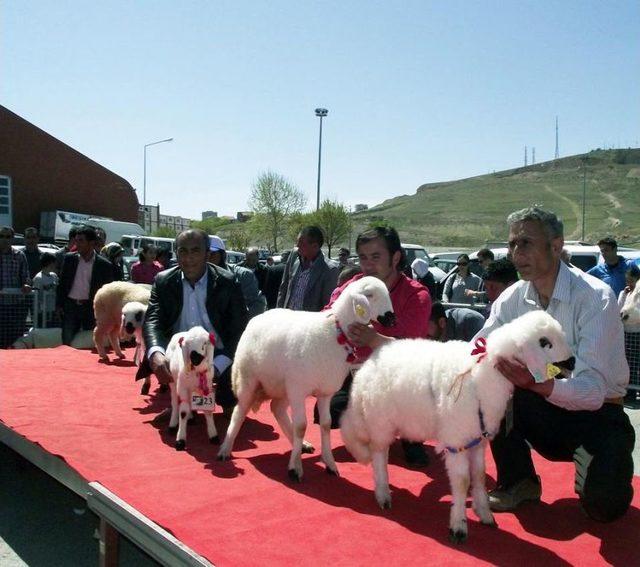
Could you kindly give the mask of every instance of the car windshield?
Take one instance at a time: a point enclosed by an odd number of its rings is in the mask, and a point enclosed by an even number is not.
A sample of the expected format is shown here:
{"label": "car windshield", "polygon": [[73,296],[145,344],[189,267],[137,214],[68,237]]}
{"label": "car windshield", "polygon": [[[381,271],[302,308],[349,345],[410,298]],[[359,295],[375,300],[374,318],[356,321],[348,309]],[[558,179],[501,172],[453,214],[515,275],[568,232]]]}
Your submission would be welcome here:
{"label": "car windshield", "polygon": [[431,264],[430,259],[425,250],[421,248],[406,248],[405,251],[408,266],[411,265],[415,259],[422,259],[426,261],[429,265]]}

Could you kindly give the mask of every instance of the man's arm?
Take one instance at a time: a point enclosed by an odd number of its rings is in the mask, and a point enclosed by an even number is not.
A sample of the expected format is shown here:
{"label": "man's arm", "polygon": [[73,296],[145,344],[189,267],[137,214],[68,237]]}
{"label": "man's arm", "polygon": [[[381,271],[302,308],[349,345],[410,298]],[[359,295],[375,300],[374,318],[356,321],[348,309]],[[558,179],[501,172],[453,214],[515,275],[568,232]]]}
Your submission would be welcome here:
{"label": "man's arm", "polygon": [[[241,336],[245,329],[248,321],[248,313],[243,295],[239,285],[229,279],[229,298],[223,315],[224,333],[224,351],[215,356],[217,360],[218,356],[227,358],[227,361],[220,359],[214,362],[220,373],[224,371],[234,358],[236,349]],[[225,365],[223,369],[221,365]]]}
{"label": "man's arm", "polygon": [[246,268],[239,267],[237,270],[238,280],[248,310],[249,318],[253,317],[264,312],[266,308],[266,301],[259,288],[257,279],[253,272]]}
{"label": "man's arm", "polygon": [[339,271],[339,266],[327,263],[328,268],[328,272],[323,275],[322,280],[321,305],[324,306],[330,301],[333,292],[336,288]]}
{"label": "man's arm", "polygon": [[285,302],[290,280],[290,271],[295,253],[296,252],[292,252],[285,266],[282,279],[279,288],[277,300],[276,307],[281,308],[285,307]]}

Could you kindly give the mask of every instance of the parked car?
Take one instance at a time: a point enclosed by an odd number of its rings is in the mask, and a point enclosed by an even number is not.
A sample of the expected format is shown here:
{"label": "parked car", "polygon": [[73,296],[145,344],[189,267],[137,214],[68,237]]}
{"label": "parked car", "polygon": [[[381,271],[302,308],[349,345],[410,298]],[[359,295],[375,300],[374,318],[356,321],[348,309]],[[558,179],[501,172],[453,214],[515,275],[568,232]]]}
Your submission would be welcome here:
{"label": "parked car", "polygon": [[236,251],[230,250],[226,250],[226,258],[227,264],[233,264],[231,265],[237,264],[244,261],[246,256],[244,253]]}
{"label": "parked car", "polygon": [[[51,243],[38,243],[38,249],[40,253],[46,253],[44,252],[55,254],[61,248]],[[12,249],[21,251],[25,249],[25,245],[21,244],[16,245],[12,245]]]}

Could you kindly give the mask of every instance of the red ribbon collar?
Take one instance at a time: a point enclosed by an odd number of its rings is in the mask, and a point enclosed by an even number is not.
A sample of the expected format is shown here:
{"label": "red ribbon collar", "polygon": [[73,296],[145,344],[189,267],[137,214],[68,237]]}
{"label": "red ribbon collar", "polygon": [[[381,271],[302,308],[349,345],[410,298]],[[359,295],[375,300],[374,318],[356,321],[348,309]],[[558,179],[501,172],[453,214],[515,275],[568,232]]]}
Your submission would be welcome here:
{"label": "red ribbon collar", "polygon": [[343,330],[339,323],[337,319],[335,320],[336,334],[336,339],[339,345],[341,345],[345,350],[347,354],[346,361],[349,363],[355,363],[358,359],[356,351],[357,346],[351,341]]}
{"label": "red ribbon collar", "polygon": [[199,388],[201,392],[204,396],[208,396],[210,392],[209,387],[207,381],[207,376],[206,372],[200,372],[198,373],[199,383]]}
{"label": "red ribbon collar", "polygon": [[486,340],[481,337],[476,340],[474,346],[476,347],[472,350],[471,355],[480,355],[476,362],[481,362],[486,356]]}

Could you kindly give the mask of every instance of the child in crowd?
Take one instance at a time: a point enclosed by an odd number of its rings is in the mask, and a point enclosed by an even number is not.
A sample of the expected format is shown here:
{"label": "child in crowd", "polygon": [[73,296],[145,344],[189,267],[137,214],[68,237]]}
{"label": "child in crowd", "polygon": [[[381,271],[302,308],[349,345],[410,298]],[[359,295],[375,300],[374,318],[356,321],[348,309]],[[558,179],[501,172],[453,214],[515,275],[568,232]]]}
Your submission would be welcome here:
{"label": "child in crowd", "polygon": [[40,260],[41,271],[36,274],[33,279],[33,288],[37,290],[38,294],[38,318],[37,323],[38,327],[50,328],[60,326],[55,314],[56,296],[56,290],[58,283],[58,276],[55,271],[56,265],[56,258],[54,254],[48,253],[43,253]]}

